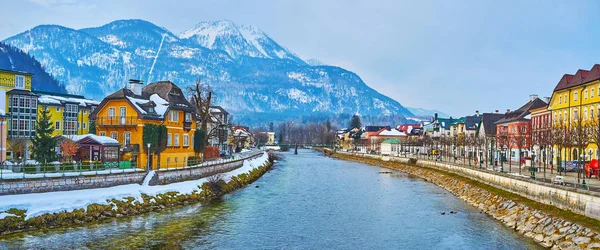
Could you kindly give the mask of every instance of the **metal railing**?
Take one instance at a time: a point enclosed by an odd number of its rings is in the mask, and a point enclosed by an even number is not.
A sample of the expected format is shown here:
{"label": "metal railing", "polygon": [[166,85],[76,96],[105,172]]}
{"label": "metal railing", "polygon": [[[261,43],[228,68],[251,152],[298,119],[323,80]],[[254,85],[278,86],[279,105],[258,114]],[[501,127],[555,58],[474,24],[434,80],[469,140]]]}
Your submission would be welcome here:
{"label": "metal railing", "polygon": [[138,120],[136,116],[115,117],[108,117],[105,116],[101,117],[97,117],[95,124],[98,126],[134,126],[138,125]]}
{"label": "metal railing", "polygon": [[135,162],[125,161],[121,161],[117,162],[95,163],[76,163],[72,164],[68,163],[58,164],[34,164],[16,163],[8,165],[4,164],[0,164],[0,181],[7,180],[24,179],[41,178],[56,177],[79,176],[105,175],[136,172],[144,172],[145,169],[136,168]]}
{"label": "metal railing", "polygon": [[165,171],[181,169],[188,169],[199,168],[216,165],[219,165],[232,162],[249,159],[263,154],[264,151],[258,150],[251,150],[246,152],[233,154],[233,156],[229,156],[220,158],[204,160],[198,159],[187,160],[187,162],[182,161],[180,162],[169,162],[161,164],[159,171]]}

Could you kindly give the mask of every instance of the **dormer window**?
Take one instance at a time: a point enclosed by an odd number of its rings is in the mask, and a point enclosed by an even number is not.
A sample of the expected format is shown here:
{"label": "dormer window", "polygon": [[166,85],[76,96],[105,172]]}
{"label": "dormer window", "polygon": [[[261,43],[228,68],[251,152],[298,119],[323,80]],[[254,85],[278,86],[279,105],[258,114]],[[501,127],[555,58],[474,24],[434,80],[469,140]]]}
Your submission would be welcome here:
{"label": "dormer window", "polygon": [[148,107],[148,112],[150,113],[154,113],[155,112],[154,107],[150,107],[152,106]]}
{"label": "dormer window", "polygon": [[25,89],[25,76],[21,75],[16,75],[15,78],[15,88],[18,89]]}

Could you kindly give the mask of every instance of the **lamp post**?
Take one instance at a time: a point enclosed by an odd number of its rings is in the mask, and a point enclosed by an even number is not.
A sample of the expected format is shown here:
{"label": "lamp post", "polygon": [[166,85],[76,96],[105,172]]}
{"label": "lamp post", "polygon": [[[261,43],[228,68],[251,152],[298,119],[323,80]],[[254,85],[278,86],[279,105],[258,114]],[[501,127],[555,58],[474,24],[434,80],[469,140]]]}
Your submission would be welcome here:
{"label": "lamp post", "polygon": [[535,151],[532,151],[531,160],[531,179],[535,180],[536,179],[535,174],[536,170],[535,165]]}
{"label": "lamp post", "polygon": [[[586,161],[585,155],[586,157],[585,153],[586,153],[584,150],[584,161],[582,169],[583,167],[583,177],[581,185],[581,188],[586,189],[587,189],[587,185],[585,181],[586,176],[585,167],[585,159]],[[591,150],[590,152],[590,157],[591,155]]]}
{"label": "lamp post", "polygon": [[147,168],[149,172],[151,169],[151,164],[150,166],[151,158],[151,153],[150,151],[151,143],[147,143],[148,153],[148,157]]}

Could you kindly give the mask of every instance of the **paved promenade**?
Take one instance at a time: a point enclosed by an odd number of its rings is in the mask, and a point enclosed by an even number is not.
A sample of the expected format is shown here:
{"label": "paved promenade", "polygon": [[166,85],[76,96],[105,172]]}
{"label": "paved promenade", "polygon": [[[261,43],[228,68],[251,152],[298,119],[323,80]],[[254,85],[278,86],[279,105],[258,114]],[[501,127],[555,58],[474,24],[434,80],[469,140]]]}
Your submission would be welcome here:
{"label": "paved promenade", "polygon": [[[512,175],[519,178],[531,179],[531,173],[528,166],[524,166],[520,169],[518,163],[513,162],[509,165],[506,161],[502,167],[499,163],[496,167],[488,164],[484,162],[480,165],[474,166],[473,164],[469,165],[467,160],[465,161],[461,158],[457,158],[456,161],[449,159],[445,159],[438,159],[438,161],[464,167],[473,168],[495,172],[500,172],[502,168],[504,173]],[[542,163],[539,167],[537,163],[538,171],[535,173],[536,181],[551,183],[556,176],[562,176],[566,186],[571,187],[581,187],[581,183],[583,182],[583,174],[581,174],[578,181],[578,172],[562,172],[559,174],[556,170],[557,166],[555,165],[553,170],[549,164],[545,169]],[[586,189],[595,192],[600,192],[600,180],[595,176],[590,179],[585,177]],[[409,154],[405,156],[403,155],[399,157],[413,158],[417,158],[420,160],[425,160],[434,162],[435,158],[432,156],[428,157],[424,155],[413,155]]]}

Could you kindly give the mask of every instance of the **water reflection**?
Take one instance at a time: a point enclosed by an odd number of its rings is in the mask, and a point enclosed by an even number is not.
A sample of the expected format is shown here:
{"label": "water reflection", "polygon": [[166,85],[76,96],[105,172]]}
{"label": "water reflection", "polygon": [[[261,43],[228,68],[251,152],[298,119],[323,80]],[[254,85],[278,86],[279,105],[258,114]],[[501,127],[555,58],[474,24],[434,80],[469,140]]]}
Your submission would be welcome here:
{"label": "water reflection", "polygon": [[[532,242],[521,237],[437,186],[399,172],[383,173],[389,170],[357,163],[341,161],[323,157],[314,151],[301,150],[298,156],[288,152],[272,171],[250,186],[226,197],[223,202],[191,206],[95,225],[70,229],[51,230],[46,233],[24,234],[11,237],[0,242],[0,246],[7,248],[79,248],[102,249],[141,248],[152,249],[270,249],[278,248],[323,249],[477,249],[514,249],[537,248]],[[457,210],[457,215],[448,213]],[[440,211],[446,211],[446,215],[441,215]]]}

